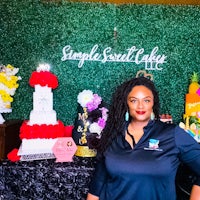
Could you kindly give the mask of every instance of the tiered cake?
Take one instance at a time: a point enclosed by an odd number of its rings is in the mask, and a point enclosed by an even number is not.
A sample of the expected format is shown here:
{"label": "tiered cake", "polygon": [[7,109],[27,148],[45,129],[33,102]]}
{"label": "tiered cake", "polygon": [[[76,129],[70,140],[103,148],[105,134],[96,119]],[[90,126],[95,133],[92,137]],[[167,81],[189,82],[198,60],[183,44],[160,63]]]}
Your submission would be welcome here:
{"label": "tiered cake", "polygon": [[77,98],[78,104],[79,102],[78,109],[78,114],[76,119],[75,120],[72,136],[74,141],[77,146],[77,150],[75,154],[76,156],[85,157],[95,157],[97,152],[96,151],[97,148],[101,137],[101,134],[106,124],[107,119],[108,115],[108,109],[102,105],[104,104],[101,97],[97,94],[95,94],[90,90],[84,90],[78,94]]}
{"label": "tiered cake", "polygon": [[63,123],[59,120],[57,120],[56,112],[53,108],[53,96],[52,89],[55,89],[58,85],[58,81],[56,76],[50,72],[50,66],[46,64],[41,64],[37,69],[37,71],[33,72],[30,78],[29,84],[36,89],[33,94],[33,109],[30,114],[30,119],[24,121],[20,129],[20,139],[23,141],[17,154],[21,156],[21,160],[37,160],[42,159],[55,158],[54,153],[53,155],[52,149],[58,137],[64,137],[65,133],[65,127]]}
{"label": "tiered cake", "polygon": [[198,82],[199,81],[197,73],[193,73],[192,77],[191,78],[191,82],[189,86],[189,90],[185,98],[185,113],[183,117],[185,123],[181,122],[180,125],[180,127],[184,128],[185,130],[199,142],[200,142],[200,86]]}

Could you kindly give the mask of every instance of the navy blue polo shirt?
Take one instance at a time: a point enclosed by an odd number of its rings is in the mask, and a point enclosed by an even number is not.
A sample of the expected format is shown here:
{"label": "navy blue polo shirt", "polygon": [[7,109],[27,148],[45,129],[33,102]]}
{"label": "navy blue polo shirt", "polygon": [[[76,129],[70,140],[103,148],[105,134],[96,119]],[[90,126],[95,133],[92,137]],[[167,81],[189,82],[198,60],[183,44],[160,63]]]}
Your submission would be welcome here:
{"label": "navy blue polo shirt", "polygon": [[175,179],[178,167],[181,161],[186,164],[200,176],[200,146],[191,136],[178,126],[173,124],[168,124],[158,121],[150,121],[148,125],[144,129],[144,134],[137,144],[132,149],[128,142],[125,139],[125,134],[128,123],[124,128],[124,132],[115,139],[105,152],[101,160],[98,161],[90,186],[89,192],[94,195],[99,196],[101,200],[175,200],[176,196]]}

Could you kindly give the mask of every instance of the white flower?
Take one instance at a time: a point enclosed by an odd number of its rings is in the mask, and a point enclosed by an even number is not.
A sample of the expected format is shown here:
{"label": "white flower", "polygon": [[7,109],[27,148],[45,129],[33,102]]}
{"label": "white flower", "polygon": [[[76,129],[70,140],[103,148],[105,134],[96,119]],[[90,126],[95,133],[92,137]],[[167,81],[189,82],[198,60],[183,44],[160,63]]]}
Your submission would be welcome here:
{"label": "white flower", "polygon": [[91,124],[89,128],[89,131],[92,133],[98,133],[96,134],[100,135],[102,131],[102,128],[98,125],[99,124],[95,122]]}
{"label": "white flower", "polygon": [[83,90],[82,92],[78,94],[77,100],[79,104],[83,107],[86,107],[87,103],[92,101],[93,99],[93,92],[89,90]]}
{"label": "white flower", "polygon": [[[19,68],[15,68],[11,65],[8,65],[5,69],[5,73],[7,76],[13,76],[17,74],[19,70]],[[8,78],[10,77],[6,77]]]}

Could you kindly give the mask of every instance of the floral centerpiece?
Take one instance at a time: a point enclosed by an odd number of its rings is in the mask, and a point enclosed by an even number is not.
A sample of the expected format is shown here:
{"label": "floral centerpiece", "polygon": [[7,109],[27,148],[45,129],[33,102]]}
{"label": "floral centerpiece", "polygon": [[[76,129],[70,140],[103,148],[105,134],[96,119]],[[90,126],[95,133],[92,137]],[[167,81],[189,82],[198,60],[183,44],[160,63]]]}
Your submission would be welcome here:
{"label": "floral centerpiece", "polygon": [[74,155],[85,157],[94,157],[96,154],[96,149],[99,142],[100,137],[101,139],[101,134],[106,124],[108,114],[108,110],[107,108],[103,106],[102,99],[98,94],[94,94],[91,90],[84,90],[78,94],[77,100],[79,104],[78,111],[78,115],[75,122],[73,131],[72,136],[78,148],[76,154]]}
{"label": "floral centerpiece", "polygon": [[[21,76],[16,76],[17,72],[18,74],[19,68],[16,68],[9,64],[7,65],[8,66],[0,65],[0,113],[7,113],[12,112],[11,105],[11,104],[13,101],[13,97],[17,88],[19,87],[18,80],[21,80]],[[2,123],[5,121],[2,116],[1,114],[0,116],[0,123]]]}

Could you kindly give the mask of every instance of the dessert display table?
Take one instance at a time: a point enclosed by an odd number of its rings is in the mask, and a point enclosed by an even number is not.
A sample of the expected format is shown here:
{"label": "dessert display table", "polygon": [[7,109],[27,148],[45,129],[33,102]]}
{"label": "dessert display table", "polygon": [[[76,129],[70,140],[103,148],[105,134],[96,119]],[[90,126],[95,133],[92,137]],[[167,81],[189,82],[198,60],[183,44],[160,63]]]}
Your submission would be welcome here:
{"label": "dessert display table", "polygon": [[74,162],[59,163],[55,163],[55,159],[49,160],[42,160],[26,162],[21,161],[19,162],[13,163],[6,160],[0,163],[0,199],[5,200],[50,200],[82,200],[86,199],[86,196],[88,191],[88,187],[92,174],[94,170],[94,165],[95,161],[94,158],[84,158],[74,157]]}
{"label": "dessert display table", "polygon": [[[3,200],[85,200],[88,192],[89,183],[94,172],[95,158],[83,158],[75,156],[73,162],[60,163],[56,163],[54,159],[33,161],[26,162],[22,161],[14,163],[7,160],[2,161],[0,164],[0,199]],[[178,172],[177,177],[177,200],[189,200],[189,194],[191,190],[192,185],[195,179],[195,177],[190,170],[188,170],[185,166],[181,166]]]}

